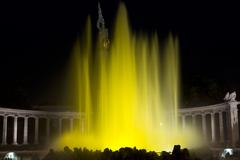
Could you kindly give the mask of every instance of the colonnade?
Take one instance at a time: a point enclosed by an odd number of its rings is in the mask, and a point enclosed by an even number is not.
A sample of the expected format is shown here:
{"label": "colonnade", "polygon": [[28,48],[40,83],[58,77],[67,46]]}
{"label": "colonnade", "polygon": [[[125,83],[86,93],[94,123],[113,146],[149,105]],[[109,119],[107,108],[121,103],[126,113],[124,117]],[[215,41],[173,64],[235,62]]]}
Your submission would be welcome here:
{"label": "colonnade", "polygon": [[[211,144],[215,144],[217,143],[221,144],[225,143],[225,144],[233,146],[236,146],[239,140],[239,133],[238,114],[238,110],[237,105],[240,103],[236,101],[230,101],[225,103],[200,107],[188,108],[180,109],[180,115],[182,122],[182,128],[185,129],[187,125],[186,120],[187,122],[186,117],[191,117],[193,127],[196,127],[196,117],[199,116],[201,117],[201,128],[203,135],[203,136],[206,141],[208,136],[207,119],[207,115],[211,116],[210,117],[210,122],[208,121],[209,122],[211,135],[210,136]],[[217,134],[219,135],[219,139],[218,140],[216,136]],[[216,124],[216,119],[218,122],[218,124]],[[217,130],[220,133],[216,133]],[[223,117],[224,113],[225,115],[223,119]]]}
{"label": "colonnade", "polygon": [[[2,144],[5,145],[7,144],[7,129],[8,121],[8,117],[9,116],[5,115],[3,117],[3,131]],[[18,127],[18,116],[14,116],[14,123],[13,127],[14,125],[13,132],[13,144],[17,145],[18,144],[17,141],[17,135],[18,131],[17,133]],[[23,144],[28,144],[28,117],[24,117],[24,125],[23,140]],[[35,132],[34,144],[38,144],[38,133],[39,129],[38,122],[38,117],[35,117],[35,130],[34,134]]]}
{"label": "colonnade", "polygon": [[[220,134],[219,132],[220,138],[220,143],[223,143],[224,141],[224,135],[223,116],[223,112],[214,112],[210,113],[202,113],[200,114],[196,113],[192,115],[191,114],[192,120],[192,126],[196,126],[196,118],[199,114],[201,117],[201,122],[202,130],[204,138],[208,137],[207,136],[207,125],[206,116],[209,114],[211,118],[211,137],[212,143],[216,143],[216,135],[215,130],[216,132],[215,115],[218,114],[219,116],[219,128]],[[182,124],[183,129],[186,128],[186,116],[188,115],[183,115],[181,116],[182,120]]]}
{"label": "colonnade", "polygon": [[24,110],[17,109],[1,108],[0,106],[0,117],[2,117],[2,141],[1,145],[9,145],[7,141],[7,137],[9,133],[8,127],[9,123],[8,122],[8,118],[11,117],[13,118],[13,128],[11,131],[13,136],[12,139],[13,140],[12,145],[18,145],[18,129],[19,118],[23,118],[23,140],[22,144],[24,145],[28,145],[29,143],[29,120],[30,118],[34,119],[34,143],[35,145],[39,144],[39,132],[43,128],[40,128],[39,123],[39,119],[45,119],[45,129],[46,131],[45,136],[46,134],[45,141],[49,143],[50,131],[50,123],[52,119],[54,119],[58,121],[58,134],[61,135],[63,130],[63,123],[62,125],[63,120],[68,120],[69,122],[69,127],[70,131],[73,131],[74,127],[74,120],[78,120],[80,125],[79,127],[82,134],[84,131],[84,114],[75,112],[48,112],[44,111]]}
{"label": "colonnade", "polygon": [[[1,108],[0,106],[0,116],[3,117],[2,124],[2,145],[7,145],[7,138],[8,132],[13,132],[12,135],[13,145],[18,145],[18,119],[23,117],[23,145],[29,145],[29,130],[28,126],[30,117],[34,119],[34,144],[39,144],[39,133],[42,133],[42,130],[39,125],[39,119],[45,119],[45,129],[46,141],[49,142],[50,133],[51,129],[50,123],[52,119],[57,119],[58,130],[58,134],[61,135],[63,128],[63,120],[66,119],[69,121],[69,128],[71,132],[75,128],[74,123],[75,119],[79,120],[79,128],[81,133],[84,134],[85,124],[85,118],[84,113],[74,112],[49,112],[45,111],[25,110],[17,109]],[[192,125],[196,127],[197,120],[197,116],[201,116],[201,126],[203,137],[207,138],[209,131],[209,124],[207,124],[207,115],[210,115],[210,129],[211,133],[210,137],[212,143],[226,143],[226,137],[225,133],[227,133],[227,141],[230,141],[231,145],[234,146],[238,143],[239,139],[238,113],[237,105],[240,103],[236,101],[230,101],[220,104],[200,107],[184,108],[179,110],[179,115],[181,116],[182,126],[183,129],[187,127],[187,122],[186,118],[190,116],[192,120]],[[8,117],[13,117],[13,130],[8,131]],[[218,127],[216,123],[215,124],[216,115],[218,115]],[[216,139],[216,134],[218,134],[220,138]],[[217,128],[219,133],[216,133],[216,126]],[[227,116],[223,116],[224,113]]]}

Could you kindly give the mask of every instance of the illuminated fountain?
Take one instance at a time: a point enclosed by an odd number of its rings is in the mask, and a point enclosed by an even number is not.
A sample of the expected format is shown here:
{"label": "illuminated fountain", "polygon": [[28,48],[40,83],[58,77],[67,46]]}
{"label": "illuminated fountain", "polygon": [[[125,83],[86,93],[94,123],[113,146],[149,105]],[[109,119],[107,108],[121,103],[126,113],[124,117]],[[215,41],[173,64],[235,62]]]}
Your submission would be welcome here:
{"label": "illuminated fountain", "polygon": [[88,18],[83,38],[76,43],[73,52],[71,64],[72,72],[76,81],[76,87],[77,103],[80,112],[85,112],[85,130],[83,134],[78,131],[64,134],[58,141],[58,146],[62,147],[66,145],[72,147],[85,147],[93,149],[103,149],[107,147],[114,150],[126,146],[131,147],[144,148],[148,150],[171,150],[174,144],[180,144],[187,147],[197,143],[196,137],[194,133],[187,130],[179,130],[178,123],[179,81],[179,68],[178,41],[170,35],[164,45],[159,45],[157,34],[154,34],[151,38],[144,35],[137,35],[132,33],[128,24],[127,13],[124,5],[120,4],[116,20],[113,38],[111,38],[111,44],[109,44],[108,36],[100,10],[99,15],[98,27],[100,31],[99,39],[97,44],[93,46],[91,31],[91,23],[89,18]]}

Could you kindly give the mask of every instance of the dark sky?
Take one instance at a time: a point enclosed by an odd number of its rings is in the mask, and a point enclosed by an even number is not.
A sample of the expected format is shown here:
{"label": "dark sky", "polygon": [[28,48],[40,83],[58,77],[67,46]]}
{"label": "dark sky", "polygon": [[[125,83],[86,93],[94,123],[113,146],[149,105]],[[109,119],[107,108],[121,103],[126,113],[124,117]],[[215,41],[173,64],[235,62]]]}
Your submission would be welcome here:
{"label": "dark sky", "polygon": [[[45,2],[41,1],[37,2],[33,1],[29,2],[24,1],[12,2],[3,2],[0,6],[0,105],[6,105],[25,106],[35,104],[55,104],[62,102],[55,102],[62,98],[59,93],[63,92],[60,86],[64,80],[65,67],[70,54],[71,47],[77,36],[81,34],[81,30],[85,22],[86,16],[90,14],[94,22],[97,17],[97,0],[87,1],[72,2],[68,1],[62,2]],[[182,85],[184,89],[182,94],[188,94],[187,99],[190,99],[191,91],[192,87],[198,85],[198,90],[201,96],[206,96],[208,91],[202,79],[206,79],[210,83],[215,83],[221,90],[220,96],[226,91],[240,90],[240,71],[238,65],[240,50],[240,40],[239,9],[237,4],[226,1],[224,3],[203,1],[189,3],[183,2],[148,0],[143,1],[125,0],[132,26],[134,30],[143,30],[147,32],[157,30],[160,36],[164,37],[170,32],[178,36],[180,41]],[[117,0],[100,0],[106,23],[109,28],[113,25],[113,22],[119,1]],[[220,102],[222,97],[218,97]]]}

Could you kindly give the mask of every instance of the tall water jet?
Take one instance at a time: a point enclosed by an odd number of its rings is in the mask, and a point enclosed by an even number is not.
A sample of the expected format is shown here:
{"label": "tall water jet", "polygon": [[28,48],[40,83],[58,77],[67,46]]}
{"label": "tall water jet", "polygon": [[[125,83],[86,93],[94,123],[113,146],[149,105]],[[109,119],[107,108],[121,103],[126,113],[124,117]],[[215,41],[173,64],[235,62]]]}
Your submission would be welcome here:
{"label": "tall water jet", "polygon": [[71,62],[76,85],[77,104],[79,107],[79,111],[85,113],[84,134],[78,131],[64,134],[58,141],[58,146],[62,146],[67,145],[71,147],[86,147],[94,149],[103,149],[107,147],[113,149],[118,149],[125,146],[132,147],[144,148],[158,151],[171,149],[174,144],[180,144],[184,146],[188,146],[196,143],[196,136],[192,131],[184,130],[179,130],[177,121],[178,117],[179,95],[179,73],[178,42],[170,34],[165,44],[159,47],[159,43],[157,33],[150,37],[143,35],[137,35],[133,34],[129,27],[125,5],[120,4],[117,16],[114,30],[110,46],[102,14],[100,13],[100,19],[98,27],[100,31],[99,39],[95,47],[91,38],[91,25],[90,18],[88,18],[84,35],[82,40],[76,42],[73,52],[73,57]]}

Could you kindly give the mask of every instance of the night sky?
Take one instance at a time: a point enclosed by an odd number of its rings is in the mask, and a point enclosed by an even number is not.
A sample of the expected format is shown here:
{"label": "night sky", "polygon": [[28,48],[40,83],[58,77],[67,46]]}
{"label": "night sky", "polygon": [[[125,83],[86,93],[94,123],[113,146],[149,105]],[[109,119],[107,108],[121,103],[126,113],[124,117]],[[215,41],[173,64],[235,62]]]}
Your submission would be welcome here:
{"label": "night sky", "polygon": [[[2,107],[6,106],[13,107],[28,108],[32,105],[64,105],[64,97],[67,93],[61,85],[65,83],[66,67],[74,41],[80,35],[88,13],[92,18],[94,27],[97,17],[97,0],[87,2],[72,2],[68,1],[55,3],[51,2],[7,2],[0,4],[0,104]],[[205,105],[215,103],[222,103],[225,92],[235,90],[240,94],[240,68],[238,64],[240,51],[240,39],[239,10],[238,5],[225,1],[226,3],[201,1],[192,3],[167,1],[154,1],[152,0],[142,1],[124,0],[126,5],[133,30],[149,32],[156,30],[163,40],[170,32],[179,37],[180,45],[182,88],[182,105],[189,106]],[[114,19],[119,1],[117,0],[106,1],[101,1],[103,15],[108,29],[113,26]]]}

